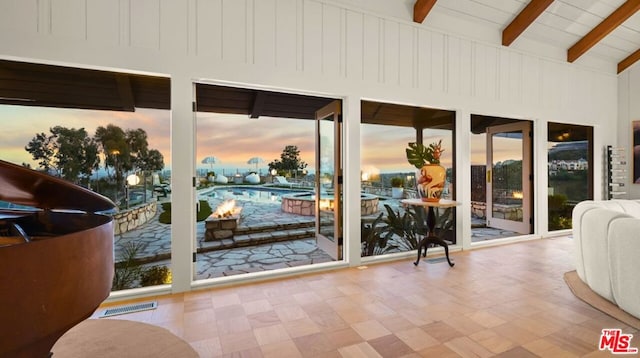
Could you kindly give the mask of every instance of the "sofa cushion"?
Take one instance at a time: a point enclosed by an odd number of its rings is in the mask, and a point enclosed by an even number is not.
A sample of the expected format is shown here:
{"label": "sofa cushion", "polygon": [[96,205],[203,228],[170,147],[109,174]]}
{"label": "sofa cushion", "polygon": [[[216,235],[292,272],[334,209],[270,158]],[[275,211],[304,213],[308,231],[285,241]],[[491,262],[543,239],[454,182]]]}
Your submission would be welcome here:
{"label": "sofa cushion", "polygon": [[634,200],[611,200],[612,205],[619,205],[621,210],[627,214],[635,218],[640,218],[640,201]]}
{"label": "sofa cushion", "polygon": [[[576,272],[583,282],[587,283],[584,264],[583,241],[583,236],[584,214],[594,209],[609,209],[618,212],[625,212],[624,205],[621,200],[599,201],[588,200],[578,203],[574,208],[572,214],[572,228],[574,243],[574,264],[576,268]],[[601,239],[605,239],[604,235]]]}
{"label": "sofa cushion", "polygon": [[640,277],[638,276],[640,272],[640,220],[633,218],[620,218],[611,222],[608,235],[609,255],[609,268],[611,279],[612,290],[615,301],[621,309],[636,317],[640,317]]}
{"label": "sofa cushion", "polygon": [[589,285],[592,290],[607,299],[615,303],[615,299],[612,291],[609,266],[609,246],[608,242],[609,228],[612,222],[621,218],[631,218],[626,213],[613,210],[598,208],[594,208],[585,212],[580,223],[581,229],[581,240],[582,255],[581,260],[583,264],[584,268],[582,280]]}

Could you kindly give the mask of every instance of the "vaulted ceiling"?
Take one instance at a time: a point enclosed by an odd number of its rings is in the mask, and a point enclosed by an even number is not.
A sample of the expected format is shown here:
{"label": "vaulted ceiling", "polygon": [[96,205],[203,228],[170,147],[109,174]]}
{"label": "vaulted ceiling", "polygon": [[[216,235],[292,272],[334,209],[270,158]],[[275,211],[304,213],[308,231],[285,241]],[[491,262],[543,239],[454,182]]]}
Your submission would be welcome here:
{"label": "vaulted ceiling", "polygon": [[[415,22],[431,25],[446,30],[446,21],[441,21],[442,18],[450,18],[461,19],[484,28],[493,28],[501,33],[503,46],[517,47],[519,42],[528,41],[563,49],[566,53],[566,62],[576,62],[589,58],[614,64],[619,74],[640,59],[640,0],[414,0],[413,18]],[[457,26],[456,22],[449,22],[450,26]]]}

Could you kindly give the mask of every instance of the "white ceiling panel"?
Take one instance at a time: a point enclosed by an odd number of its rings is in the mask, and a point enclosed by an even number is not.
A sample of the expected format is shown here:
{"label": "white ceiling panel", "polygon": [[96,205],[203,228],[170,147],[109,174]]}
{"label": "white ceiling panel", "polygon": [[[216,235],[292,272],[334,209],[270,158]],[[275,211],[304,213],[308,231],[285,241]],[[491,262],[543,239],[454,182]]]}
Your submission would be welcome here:
{"label": "white ceiling panel", "polygon": [[[595,25],[591,26],[567,17],[545,12],[539,16],[536,22],[531,27],[541,24],[545,25],[549,27],[581,37],[585,34],[589,32]],[[600,22],[598,21],[596,25]]]}
{"label": "white ceiling panel", "polygon": [[[556,0],[519,36],[530,41],[538,42],[542,45],[558,48],[558,54],[566,53],[567,50],[626,2],[626,0]],[[438,0],[424,22],[429,24],[429,16],[438,16],[439,13],[446,18],[464,21],[471,25],[460,27],[460,21],[451,21],[450,30],[447,22],[438,21],[438,29],[464,35],[467,30],[469,38],[475,38],[474,32],[481,28],[485,31],[490,28],[499,33],[529,4],[531,0]],[[580,57],[591,57],[608,62],[607,70],[615,68],[620,61],[640,48],[640,12],[633,15],[620,26],[607,35],[598,43]],[[474,29],[473,23],[477,23],[477,29]],[[580,61],[587,64],[593,61]],[[444,17],[438,17],[439,21]],[[532,46],[534,52],[536,47]]]}
{"label": "white ceiling panel", "polygon": [[635,32],[640,34],[640,12],[638,12],[630,17],[627,21],[620,26],[620,29],[623,29]]}
{"label": "white ceiling panel", "polygon": [[513,15],[512,13],[502,9],[497,9],[486,4],[486,0],[451,0],[447,1],[442,1],[442,3],[438,2],[438,6],[475,18],[482,21],[487,21],[499,25],[510,22]]}
{"label": "white ceiling panel", "polygon": [[598,55],[602,58],[605,58],[612,62],[619,62],[628,56],[632,52],[636,50],[630,51],[626,51],[616,48],[610,46],[604,43],[599,43],[589,50],[589,55],[593,56]]}

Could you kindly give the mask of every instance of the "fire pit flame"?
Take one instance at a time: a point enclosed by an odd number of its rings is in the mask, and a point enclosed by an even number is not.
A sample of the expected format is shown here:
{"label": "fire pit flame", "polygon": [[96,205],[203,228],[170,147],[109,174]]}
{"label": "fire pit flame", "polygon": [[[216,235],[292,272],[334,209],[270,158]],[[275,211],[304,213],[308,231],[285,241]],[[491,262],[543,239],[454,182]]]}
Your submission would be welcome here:
{"label": "fire pit flame", "polygon": [[227,200],[221,204],[217,207],[215,213],[214,213],[217,218],[225,218],[239,215],[241,211],[241,208],[235,206],[235,200]]}

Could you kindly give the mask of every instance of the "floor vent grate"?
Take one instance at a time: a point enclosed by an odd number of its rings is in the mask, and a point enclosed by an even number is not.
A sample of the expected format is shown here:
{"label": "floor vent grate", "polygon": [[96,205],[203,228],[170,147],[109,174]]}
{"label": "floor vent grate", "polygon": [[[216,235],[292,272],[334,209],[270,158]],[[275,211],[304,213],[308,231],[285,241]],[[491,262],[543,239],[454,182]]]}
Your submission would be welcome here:
{"label": "floor vent grate", "polygon": [[446,257],[437,257],[433,258],[430,258],[426,259],[427,263],[432,264],[438,263],[446,261]]}
{"label": "floor vent grate", "polygon": [[148,302],[132,304],[127,305],[113,308],[109,308],[102,312],[97,318],[101,318],[130,313],[148,310],[155,309],[157,308],[157,304],[156,300],[151,302]]}

